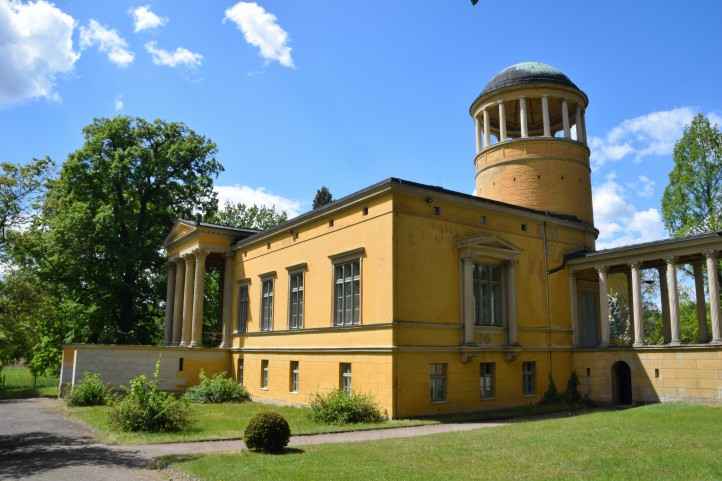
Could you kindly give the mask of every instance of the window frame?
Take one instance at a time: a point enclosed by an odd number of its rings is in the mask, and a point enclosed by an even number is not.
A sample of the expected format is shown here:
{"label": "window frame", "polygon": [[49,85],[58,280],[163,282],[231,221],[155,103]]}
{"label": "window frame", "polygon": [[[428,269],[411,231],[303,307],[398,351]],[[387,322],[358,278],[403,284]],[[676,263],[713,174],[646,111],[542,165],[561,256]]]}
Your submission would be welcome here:
{"label": "window frame", "polygon": [[[339,365],[339,390],[343,391],[349,394],[353,392],[352,364],[353,363],[347,362],[340,362]],[[346,366],[349,369],[345,370]]]}
{"label": "window frame", "polygon": [[299,361],[295,360],[291,360],[289,363],[289,393],[298,393],[300,390],[300,365]]}
{"label": "window frame", "polygon": [[[273,331],[274,323],[276,275],[275,272],[276,271],[259,276],[261,280],[260,291],[260,303],[259,330],[262,332],[269,332]],[[267,298],[270,298],[269,311],[268,309],[269,316],[267,320],[265,316],[265,303]],[[266,283],[270,283],[270,295],[267,296],[265,290]]]}
{"label": "window frame", "polygon": [[[496,391],[496,362],[480,362],[480,396],[481,400],[491,400],[495,399]],[[485,389],[486,385],[485,380],[486,376],[490,376],[490,389]],[[487,373],[486,368],[490,368]]]}
{"label": "window frame", "polygon": [[244,384],[244,359],[243,357],[239,357],[237,363],[237,380],[239,385],[243,386]]}
{"label": "window frame", "polygon": [[[330,256],[331,262],[331,291],[332,299],[330,316],[331,316],[330,326],[337,328],[346,328],[361,325],[363,324],[363,286],[365,249],[363,247],[354,250]],[[352,301],[351,312],[351,322],[346,322],[345,316],[347,311],[344,305],[343,310],[344,313],[342,322],[338,322],[338,303],[337,286],[338,282],[337,277],[337,267],[358,262],[358,273],[355,277],[352,270],[351,282],[350,280]],[[352,299],[357,295],[353,290],[353,284],[356,280],[358,276],[358,305],[355,311]],[[344,303],[347,296],[344,289],[343,294]],[[354,312],[358,312],[357,319],[354,319]]]}
{"label": "window frame", "polygon": [[268,359],[261,359],[260,383],[260,389],[265,390],[269,390],[270,378],[270,364]]}
{"label": "window frame", "polygon": [[[507,270],[503,263],[487,262],[478,261],[474,260],[473,288],[472,289],[474,301],[474,326],[481,327],[502,328],[508,325],[508,306],[509,298],[507,276]],[[492,322],[482,322],[482,304],[481,294],[484,290],[484,286],[490,294],[497,289],[499,293],[500,317],[499,323],[494,319],[496,314],[494,301],[494,296],[490,302],[490,311],[489,313],[492,318]],[[492,279],[493,271],[498,271],[498,280]],[[482,278],[481,270],[487,270],[486,278]]]}
{"label": "window frame", "polygon": [[[537,376],[536,361],[524,361],[522,364],[522,391],[523,395],[529,397],[536,396],[537,392]],[[530,380],[530,389],[527,389],[527,380]]]}
{"label": "window frame", "polygon": [[[430,403],[443,403],[448,402],[448,363],[444,362],[439,363],[429,363],[429,387]],[[441,399],[434,398],[437,391],[435,381],[437,381],[441,379],[441,391],[443,395]],[[441,367],[440,372],[435,372],[437,367]]]}
{"label": "window frame", "polygon": [[[306,282],[306,272],[307,268],[305,263],[287,268],[288,272],[288,301],[287,318],[288,330],[297,330],[304,329],[305,325],[305,308],[307,295]],[[293,298],[294,293],[293,280],[294,276],[300,276],[300,288],[296,288],[296,292],[300,292],[300,302],[298,302],[300,309],[297,315],[297,321],[294,326],[293,319],[293,309],[294,305]]]}
{"label": "window frame", "polygon": [[[250,280],[242,280],[238,286],[238,298],[237,307],[238,311],[236,317],[234,334],[245,334],[248,329],[248,323],[250,319],[251,306],[250,301]],[[242,292],[245,291],[245,319],[242,318],[243,311],[242,306],[243,299]]]}

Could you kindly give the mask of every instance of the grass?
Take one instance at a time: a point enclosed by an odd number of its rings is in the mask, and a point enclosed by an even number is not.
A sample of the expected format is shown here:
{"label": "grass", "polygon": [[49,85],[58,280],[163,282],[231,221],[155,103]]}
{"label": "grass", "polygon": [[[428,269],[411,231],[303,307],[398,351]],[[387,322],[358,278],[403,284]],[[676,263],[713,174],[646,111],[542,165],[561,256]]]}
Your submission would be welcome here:
{"label": "grass", "polygon": [[276,411],[288,420],[293,435],[356,430],[412,426],[437,423],[433,420],[394,420],[377,423],[339,425],[321,424],[311,420],[308,408],[277,406],[251,402],[227,404],[192,404],[194,423],[189,429],[178,433],[133,433],[114,430],[109,422],[109,406],[85,407],[68,407],[67,412],[72,416],[81,420],[92,427],[100,439],[109,443],[138,444],[179,442],[235,438],[242,437],[243,432],[251,417],[260,411]]}
{"label": "grass", "polygon": [[29,369],[25,367],[13,366],[3,367],[0,371],[0,399],[39,397],[57,397],[58,381],[57,376],[42,376],[35,379]]}
{"label": "grass", "polygon": [[267,455],[249,452],[233,454],[201,456],[185,460],[170,460],[175,468],[205,481],[264,480],[325,481],[384,480],[427,481],[445,479],[459,481],[469,480],[602,481],[640,480],[645,481],[722,480],[722,439],[718,427],[722,421],[722,408],[679,404],[659,404],[621,411],[597,412],[580,416],[513,423],[506,426],[459,433],[441,434],[416,438],[360,443],[309,446],[280,455]]}

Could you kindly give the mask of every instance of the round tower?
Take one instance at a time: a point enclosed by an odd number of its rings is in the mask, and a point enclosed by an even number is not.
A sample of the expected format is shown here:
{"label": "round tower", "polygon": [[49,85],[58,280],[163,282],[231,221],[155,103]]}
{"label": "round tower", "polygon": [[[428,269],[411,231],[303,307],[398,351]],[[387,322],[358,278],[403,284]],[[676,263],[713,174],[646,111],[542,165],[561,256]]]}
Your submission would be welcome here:
{"label": "round tower", "polygon": [[574,216],[592,225],[593,221],[590,168],[585,125],[585,111],[589,98],[566,75],[551,66],[536,62],[525,62],[508,67],[493,77],[469,108],[475,123],[476,144],[475,167],[475,195],[537,210]]}

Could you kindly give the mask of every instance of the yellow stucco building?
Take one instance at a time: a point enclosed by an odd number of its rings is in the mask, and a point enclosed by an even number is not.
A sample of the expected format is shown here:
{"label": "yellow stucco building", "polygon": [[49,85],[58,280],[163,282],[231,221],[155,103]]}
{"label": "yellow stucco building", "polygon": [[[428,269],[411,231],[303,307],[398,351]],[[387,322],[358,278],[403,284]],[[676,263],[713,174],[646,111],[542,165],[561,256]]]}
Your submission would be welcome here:
{"label": "yellow stucco building", "polygon": [[[259,401],[306,404],[314,394],[340,388],[371,394],[389,417],[401,417],[493,409],[539,401],[551,376],[562,389],[574,369],[586,394],[601,401],[650,401],[672,399],[719,400],[722,389],[718,276],[707,276],[711,319],[700,309],[700,333],[705,326],[705,338],[693,345],[680,345],[676,267],[687,262],[696,267],[702,306],[706,305],[702,268],[716,272],[722,242],[717,234],[596,252],[585,114],[589,99],[566,75],[544,64],[528,63],[511,66],[494,77],[469,107],[475,128],[474,196],[392,177],[261,233],[181,219],[172,229],[164,245],[169,258],[165,347],[66,346],[61,382],[72,384],[83,366],[93,366],[112,379],[144,370],[160,355],[165,388],[180,389],[195,382],[199,370],[230,372]],[[643,268],[663,271],[663,302],[670,337],[666,346],[644,346],[639,274]],[[629,283],[636,343],[632,346],[610,346],[607,276],[620,273]],[[219,347],[202,348],[204,274],[209,267],[222,271],[223,336]]]}

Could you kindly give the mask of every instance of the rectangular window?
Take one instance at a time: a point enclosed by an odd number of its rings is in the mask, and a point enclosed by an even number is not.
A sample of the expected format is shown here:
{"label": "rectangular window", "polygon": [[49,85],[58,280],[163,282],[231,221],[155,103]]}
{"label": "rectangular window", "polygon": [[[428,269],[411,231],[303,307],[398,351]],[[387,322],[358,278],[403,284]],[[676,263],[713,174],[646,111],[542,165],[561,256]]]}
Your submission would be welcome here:
{"label": "rectangular window", "polygon": [[239,307],[238,316],[237,331],[240,333],[245,333],[247,327],[249,308],[249,285],[241,285],[239,291]]}
{"label": "rectangular window", "polygon": [[534,395],[536,392],[536,362],[531,361],[529,362],[525,362],[522,364],[523,378],[523,395]]}
{"label": "rectangular window", "polygon": [[447,395],[447,363],[432,363],[430,366],[430,396],[432,402],[439,402],[446,401]]}
{"label": "rectangular window", "polygon": [[264,389],[268,388],[269,382],[269,360],[261,360],[261,377],[260,388]]}
{"label": "rectangular window", "polygon": [[239,357],[238,361],[237,374],[238,383],[241,385],[245,384],[244,383],[244,359]]}
{"label": "rectangular window", "polygon": [[347,326],[359,324],[360,320],[360,259],[354,259],[354,260],[334,265],[335,279],[335,304],[334,325],[339,326]]}
{"label": "rectangular window", "polygon": [[295,393],[299,392],[299,361],[290,361],[290,376],[289,391]]}
{"label": "rectangular window", "polygon": [[339,386],[340,384],[340,389],[349,394],[352,392],[352,378],[351,363],[340,363],[340,379]]}
{"label": "rectangular window", "polygon": [[502,277],[501,266],[495,265],[475,264],[473,276],[474,286],[475,308],[475,320],[477,325],[488,326],[500,326],[504,325],[503,318],[504,313],[503,300]]}
{"label": "rectangular window", "polygon": [[480,387],[481,399],[493,399],[495,395],[495,363],[480,363]]}
{"label": "rectangular window", "polygon": [[273,278],[267,278],[262,280],[262,295],[261,324],[261,331],[268,331],[272,330],[273,314],[273,308],[274,282]]}
{"label": "rectangular window", "polygon": [[290,288],[289,297],[290,301],[289,310],[289,329],[299,329],[303,328],[304,316],[304,271],[290,272],[289,281]]}

